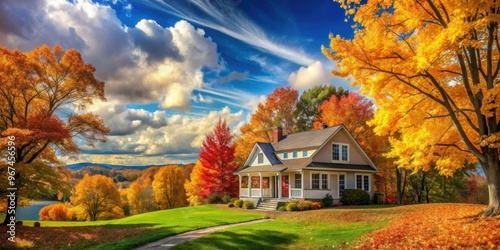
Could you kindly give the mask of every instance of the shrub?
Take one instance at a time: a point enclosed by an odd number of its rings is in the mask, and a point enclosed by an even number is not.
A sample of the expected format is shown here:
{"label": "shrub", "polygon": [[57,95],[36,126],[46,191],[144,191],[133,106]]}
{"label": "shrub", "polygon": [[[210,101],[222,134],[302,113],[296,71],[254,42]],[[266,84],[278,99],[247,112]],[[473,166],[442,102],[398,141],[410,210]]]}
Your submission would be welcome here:
{"label": "shrub", "polygon": [[369,205],[370,203],[370,196],[367,192],[363,190],[353,189],[348,189],[344,190],[343,195],[341,200],[342,204],[347,205]]}
{"label": "shrub", "polygon": [[255,205],[254,206],[254,202],[250,201],[244,201],[242,208],[247,209],[253,209]]}
{"label": "shrub", "polygon": [[281,212],[287,211],[286,208],[286,206],[280,206],[278,209],[278,211],[283,211]]}
{"label": "shrub", "polygon": [[321,207],[333,207],[334,203],[334,201],[333,197],[329,194],[327,193],[325,196],[320,202]]}
{"label": "shrub", "polygon": [[321,208],[321,204],[318,202],[313,202],[312,207],[313,205],[313,209],[320,209]]}
{"label": "shrub", "polygon": [[298,205],[298,209],[301,211],[312,210],[313,208],[313,203],[310,201],[301,201]]}
{"label": "shrub", "polygon": [[241,208],[243,205],[244,201],[242,200],[238,200],[240,199],[236,200],[233,202],[233,203],[235,207],[237,207]]}
{"label": "shrub", "polygon": [[235,207],[233,203],[228,203],[227,206],[230,207]]}
{"label": "shrub", "polygon": [[217,193],[212,193],[214,194],[211,194],[207,197],[206,202],[208,204],[219,204],[223,203],[222,195]]}
{"label": "shrub", "polygon": [[291,202],[286,205],[286,210],[289,211],[297,211],[299,210],[298,205],[298,203],[296,202]]}
{"label": "shrub", "polygon": [[72,212],[70,211],[71,205],[68,203],[56,203],[58,204],[53,204],[42,208],[39,213],[40,219],[40,220],[59,221],[68,221],[72,220],[73,216]]}
{"label": "shrub", "polygon": [[222,196],[222,203],[227,204],[231,202],[232,198],[229,194],[224,194],[226,195]]}

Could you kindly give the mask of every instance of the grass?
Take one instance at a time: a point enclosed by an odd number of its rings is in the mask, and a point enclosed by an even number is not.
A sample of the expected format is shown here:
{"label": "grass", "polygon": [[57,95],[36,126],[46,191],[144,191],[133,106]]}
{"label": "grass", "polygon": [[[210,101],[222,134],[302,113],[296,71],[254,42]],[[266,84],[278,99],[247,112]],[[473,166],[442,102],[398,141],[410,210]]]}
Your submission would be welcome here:
{"label": "grass", "polygon": [[[17,238],[26,241],[30,241],[26,244],[36,247],[69,249],[129,249],[135,247],[163,238],[167,236],[201,228],[259,219],[263,218],[264,214],[244,212],[236,210],[230,211],[219,209],[214,206],[208,205],[204,206],[200,206],[158,211],[128,217],[116,220],[85,222],[41,221],[42,228],[25,227],[19,232],[26,234],[24,238],[22,234]],[[23,221],[25,226],[32,226],[35,221]],[[39,238],[33,241],[31,238]],[[0,237],[6,237],[1,234]]]}
{"label": "grass", "polygon": [[385,224],[384,222],[379,222],[371,224],[365,223],[346,223],[326,224],[319,222],[312,223],[294,222],[278,219],[279,220],[236,227],[215,232],[199,239],[185,243],[173,248],[178,250],[181,249],[305,249],[303,248],[313,249],[326,248],[338,246],[354,240],[370,231],[378,228]]}
{"label": "grass", "polygon": [[360,209],[350,207],[346,209],[326,209],[302,212],[290,212],[274,213],[278,217],[273,221],[262,223],[240,226],[221,230],[196,240],[184,243],[173,249],[311,249],[334,248],[344,247],[358,238],[385,225],[396,216],[390,207],[385,206],[381,208],[375,207]]}

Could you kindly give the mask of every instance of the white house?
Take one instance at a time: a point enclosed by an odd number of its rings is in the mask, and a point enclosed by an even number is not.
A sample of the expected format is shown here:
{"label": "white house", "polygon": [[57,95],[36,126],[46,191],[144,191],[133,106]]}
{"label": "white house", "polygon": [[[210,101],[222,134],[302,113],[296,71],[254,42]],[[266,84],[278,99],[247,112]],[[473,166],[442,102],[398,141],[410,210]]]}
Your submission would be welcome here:
{"label": "white house", "polygon": [[239,176],[240,198],[255,199],[271,198],[280,199],[303,199],[316,200],[324,198],[329,193],[337,201],[341,198],[343,189],[362,189],[373,195],[373,174],[379,171],[344,125],[337,126],[292,134],[284,136],[281,128],[273,128],[273,135],[274,141],[270,143],[256,143],[242,168],[234,173]]}

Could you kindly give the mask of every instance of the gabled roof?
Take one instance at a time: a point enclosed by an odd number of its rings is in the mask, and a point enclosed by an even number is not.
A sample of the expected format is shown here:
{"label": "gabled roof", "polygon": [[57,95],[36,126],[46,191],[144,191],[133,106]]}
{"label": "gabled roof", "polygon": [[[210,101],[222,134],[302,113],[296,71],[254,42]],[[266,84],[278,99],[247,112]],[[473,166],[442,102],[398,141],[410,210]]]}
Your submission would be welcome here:
{"label": "gabled roof", "polygon": [[259,143],[259,142],[255,144],[259,147],[271,164],[272,165],[280,164],[282,163],[276,155],[274,154],[275,150],[272,145],[271,143]]}
{"label": "gabled roof", "polygon": [[334,134],[341,128],[341,125],[327,128],[319,130],[315,130],[297,133],[288,135],[280,140],[279,142],[272,144],[276,152],[296,149],[313,148],[317,148],[322,145]]}

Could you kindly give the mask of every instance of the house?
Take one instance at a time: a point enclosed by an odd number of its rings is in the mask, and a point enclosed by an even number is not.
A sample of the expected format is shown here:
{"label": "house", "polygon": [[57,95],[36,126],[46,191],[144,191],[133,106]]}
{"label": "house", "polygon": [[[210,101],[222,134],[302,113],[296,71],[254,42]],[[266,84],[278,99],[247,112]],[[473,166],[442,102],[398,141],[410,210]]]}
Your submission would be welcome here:
{"label": "house", "polygon": [[344,125],[340,125],[323,129],[303,132],[283,136],[282,128],[273,128],[273,135],[274,141],[270,143],[256,143],[242,168],[234,173],[239,176],[240,198],[262,200],[266,198],[285,199],[299,199],[318,200],[324,198],[326,194],[330,194],[337,203],[340,199],[344,189],[361,189],[367,191],[373,198],[373,174],[379,171]]}

